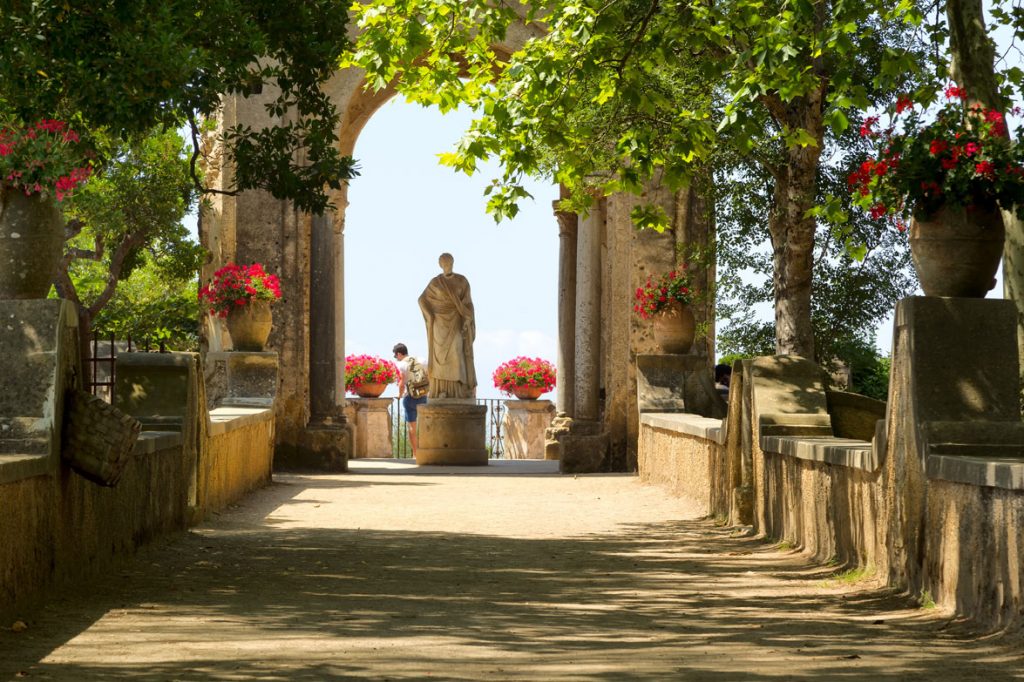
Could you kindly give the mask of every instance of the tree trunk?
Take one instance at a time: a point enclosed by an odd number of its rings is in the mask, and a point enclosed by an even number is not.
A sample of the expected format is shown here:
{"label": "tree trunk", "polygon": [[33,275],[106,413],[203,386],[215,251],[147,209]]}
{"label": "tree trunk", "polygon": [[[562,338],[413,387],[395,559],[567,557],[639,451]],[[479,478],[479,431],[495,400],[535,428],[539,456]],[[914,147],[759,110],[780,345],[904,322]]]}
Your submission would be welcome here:
{"label": "tree trunk", "polygon": [[805,213],[814,206],[818,153],[809,153],[810,147],[789,152],[790,162],[781,177],[776,179],[773,210],[769,217],[769,228],[773,249],[773,278],[776,339],[776,353],[797,355],[814,360],[814,339],[811,321],[811,304],[814,238],[816,225],[814,219],[805,217]]}
{"label": "tree trunk", "polygon": [[[1006,104],[999,95],[996,83],[994,63],[995,52],[994,47],[987,34],[982,0],[947,0],[947,13],[950,29],[950,49],[952,57],[951,71],[953,77],[966,92],[969,100],[1005,113]],[[1018,311],[1018,347],[1020,356],[1024,359],[1024,222],[1017,218],[1014,212],[1003,210],[1003,216],[1006,233],[1003,262],[1003,297],[1014,301]],[[1020,367],[1022,385],[1024,385],[1024,362]]]}

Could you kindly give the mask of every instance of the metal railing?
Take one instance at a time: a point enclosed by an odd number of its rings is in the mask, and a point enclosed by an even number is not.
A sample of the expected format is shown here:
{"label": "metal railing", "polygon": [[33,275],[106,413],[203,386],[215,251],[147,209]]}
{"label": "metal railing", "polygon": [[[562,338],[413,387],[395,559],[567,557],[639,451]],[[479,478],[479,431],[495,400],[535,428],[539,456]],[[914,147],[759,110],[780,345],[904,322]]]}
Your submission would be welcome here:
{"label": "metal railing", "polygon": [[[90,355],[87,361],[90,369],[87,390],[94,395],[109,403],[113,403],[113,398],[116,375],[117,352],[151,352],[154,347],[148,340],[141,348],[134,344],[130,334],[124,341],[118,341],[113,333],[106,335],[95,332],[92,335]],[[156,347],[161,352],[167,352],[164,342],[160,342]]]}
{"label": "metal railing", "polygon": [[[486,417],[486,445],[488,453],[490,459],[502,459],[505,455],[504,435],[502,429],[502,422],[507,408],[505,399],[476,399],[477,405],[483,405],[487,408]],[[393,398],[390,410],[392,429],[392,450],[394,458],[412,458],[412,450],[408,438],[408,426],[405,419],[405,415],[399,398]]]}

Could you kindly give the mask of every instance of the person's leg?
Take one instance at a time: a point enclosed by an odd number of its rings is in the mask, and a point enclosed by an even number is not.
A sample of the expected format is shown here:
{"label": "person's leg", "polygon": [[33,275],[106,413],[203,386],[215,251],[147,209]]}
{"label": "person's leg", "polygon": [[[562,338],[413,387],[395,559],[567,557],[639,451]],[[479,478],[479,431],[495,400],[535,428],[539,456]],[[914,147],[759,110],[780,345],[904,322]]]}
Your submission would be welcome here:
{"label": "person's leg", "polygon": [[405,413],[409,440],[414,458],[418,447],[416,432],[417,408],[420,401],[407,395],[403,397],[403,405]]}
{"label": "person's leg", "polygon": [[416,422],[415,421],[411,422],[408,422],[409,440],[411,445],[413,457],[415,457],[418,445],[417,446],[416,426]]}

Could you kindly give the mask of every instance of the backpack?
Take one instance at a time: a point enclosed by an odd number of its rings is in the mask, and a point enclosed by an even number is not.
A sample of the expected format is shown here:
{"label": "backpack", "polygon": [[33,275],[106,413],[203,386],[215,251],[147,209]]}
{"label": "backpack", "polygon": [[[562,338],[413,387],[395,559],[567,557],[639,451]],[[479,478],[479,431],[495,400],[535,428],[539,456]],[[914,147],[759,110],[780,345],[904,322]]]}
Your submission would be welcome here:
{"label": "backpack", "polygon": [[429,383],[429,378],[426,370],[420,362],[410,355],[408,361],[408,379],[406,383],[406,389],[408,394],[413,398],[420,398],[428,395]]}

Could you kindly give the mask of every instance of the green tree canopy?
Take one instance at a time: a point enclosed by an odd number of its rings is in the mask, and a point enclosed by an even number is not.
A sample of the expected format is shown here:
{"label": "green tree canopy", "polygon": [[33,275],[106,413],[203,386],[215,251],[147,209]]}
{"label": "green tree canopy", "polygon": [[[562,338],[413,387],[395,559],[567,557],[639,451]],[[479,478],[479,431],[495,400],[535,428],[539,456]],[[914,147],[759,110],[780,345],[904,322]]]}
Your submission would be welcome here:
{"label": "green tree canopy", "polygon": [[[585,206],[593,185],[604,191],[641,190],[653,177],[678,187],[702,173],[717,148],[727,148],[759,162],[772,178],[772,200],[765,217],[775,256],[773,279],[777,350],[814,357],[810,301],[819,161],[826,129],[843,132],[853,112],[891,95],[922,57],[896,30],[921,17],[912,3],[781,0],[739,0],[710,4],[657,0],[522,2],[517,6],[480,0],[375,0],[357,7],[361,33],[353,61],[367,69],[373,87],[392,84],[413,100],[445,109],[467,101],[481,114],[456,151],[442,160],[469,173],[482,157],[498,157],[505,169],[490,191],[489,208],[498,217],[514,214],[525,174],[548,174],[571,189],[576,207]],[[537,35],[509,57],[494,51],[514,22],[523,20]],[[665,219],[649,207],[633,217],[655,227]]]}
{"label": "green tree canopy", "polygon": [[224,134],[236,162],[234,191],[261,188],[308,211],[319,212],[327,206],[326,188],[337,188],[355,172],[352,160],[339,154],[336,142],[338,113],[320,87],[334,72],[338,59],[347,47],[348,5],[329,0],[91,0],[0,0],[0,111],[30,123],[41,118],[71,118],[79,129],[100,130],[124,139],[159,127],[174,129],[216,112],[224,94],[254,95],[269,84],[281,91],[267,106],[277,125],[259,131],[238,125]]}

